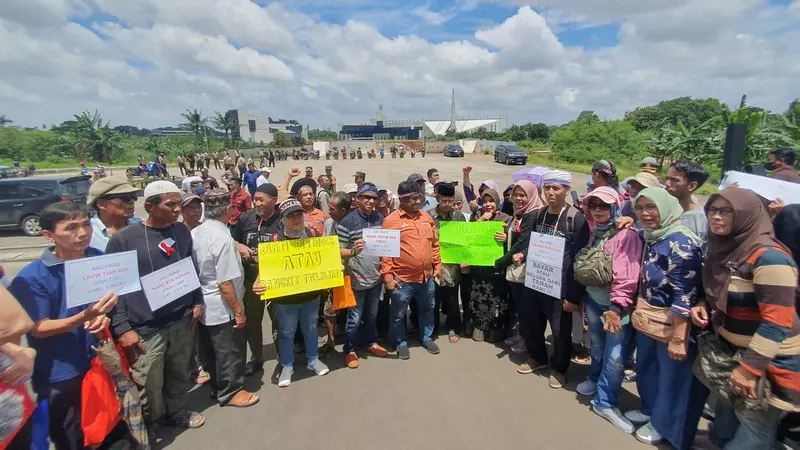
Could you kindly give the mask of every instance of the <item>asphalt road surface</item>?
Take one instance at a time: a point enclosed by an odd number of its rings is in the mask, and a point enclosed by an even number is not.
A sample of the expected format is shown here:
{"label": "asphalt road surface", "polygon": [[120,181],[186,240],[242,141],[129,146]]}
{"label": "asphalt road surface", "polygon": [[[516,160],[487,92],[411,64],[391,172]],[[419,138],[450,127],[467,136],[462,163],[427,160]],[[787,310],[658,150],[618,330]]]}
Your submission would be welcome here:
{"label": "asphalt road surface", "polygon": [[[160,429],[157,448],[194,449],[314,449],[337,450],[365,449],[402,450],[451,449],[455,450],[544,448],[555,449],[637,449],[646,447],[592,413],[585,398],[576,398],[575,386],[587,376],[588,367],[572,365],[566,389],[555,390],[548,387],[548,371],[527,376],[516,373],[516,366],[524,360],[508,352],[506,347],[464,339],[451,345],[444,336],[438,339],[442,354],[432,356],[419,346],[418,339],[410,339],[411,360],[401,361],[392,354],[387,358],[362,358],[360,368],[353,370],[344,367],[341,345],[337,345],[336,352],[324,359],[332,370],[326,377],[316,377],[305,368],[304,355],[297,355],[293,385],[282,389],[270,383],[270,376],[277,363],[266,317],[264,323],[267,361],[264,373],[247,379],[245,387],[261,396],[260,403],[248,409],[220,408],[209,399],[209,387],[198,387],[188,394],[186,403],[205,414],[208,422],[198,430]],[[472,181],[476,185],[485,179],[493,179],[503,186],[511,183],[511,174],[522,167],[495,164],[490,157],[473,155],[463,158],[446,158],[441,155],[429,155],[425,158],[362,160],[279,161],[271,179],[278,184],[291,167],[313,166],[315,174],[323,173],[325,165],[330,164],[340,185],[351,181],[355,170],[367,172],[367,180],[393,189],[412,172],[424,174],[428,168],[436,167],[443,179],[462,181],[462,166],[472,165]],[[23,260],[38,257],[45,245],[44,239],[23,237],[19,233],[5,232],[0,236],[0,256],[12,276],[25,264]],[[639,407],[634,383],[623,386],[622,411]],[[579,192],[584,192],[588,174],[573,174],[574,185]],[[137,214],[144,214],[141,200],[137,205]]]}

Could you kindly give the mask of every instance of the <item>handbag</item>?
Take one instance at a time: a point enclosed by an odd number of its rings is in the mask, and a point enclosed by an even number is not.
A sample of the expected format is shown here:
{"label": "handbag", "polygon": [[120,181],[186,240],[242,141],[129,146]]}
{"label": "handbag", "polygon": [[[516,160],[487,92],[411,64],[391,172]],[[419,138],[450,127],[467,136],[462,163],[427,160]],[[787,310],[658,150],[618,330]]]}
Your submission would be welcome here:
{"label": "handbag", "polygon": [[651,305],[640,297],[637,302],[636,308],[631,316],[631,321],[634,328],[639,332],[655,340],[668,344],[673,336],[672,315],[668,307],[656,307]]}
{"label": "handbag", "polygon": [[[524,262],[518,265],[513,264],[513,263],[506,268],[506,274],[505,279],[509,282],[517,283],[522,284],[525,282],[526,267],[526,263]],[[507,248],[511,249],[512,230],[513,226],[509,226],[507,236]],[[512,220],[513,223],[513,217]]]}
{"label": "handbag", "polygon": [[[81,426],[84,436],[84,445],[88,447],[99,446],[122,419],[120,402],[112,376],[104,366],[99,356],[92,359],[90,370],[83,376],[81,394]],[[130,377],[128,361],[124,353],[115,343],[114,347],[120,358],[120,368],[125,375]],[[110,331],[106,324],[103,339],[112,339]]]}
{"label": "handbag", "polygon": [[757,411],[765,411],[770,408],[769,400],[771,396],[771,385],[765,374],[758,380],[756,388],[756,399],[749,399],[734,393],[732,384],[730,380],[732,372],[738,367],[746,350],[735,346],[713,332],[704,332],[697,337],[698,345],[698,356],[695,361],[692,368],[694,376],[713,393],[717,394],[717,398],[735,409],[743,409]]}
{"label": "handbag", "polygon": [[351,276],[344,276],[344,282],[343,286],[336,287],[332,288],[333,300],[333,307],[334,311],[345,309],[356,306],[357,303],[351,285]]}
{"label": "handbag", "polygon": [[605,251],[604,246],[608,238],[602,240],[597,246],[592,245],[584,248],[579,251],[575,258],[574,265],[574,275],[577,281],[585,286],[597,287],[598,286],[606,286],[611,283],[613,274],[612,269],[612,257]]}

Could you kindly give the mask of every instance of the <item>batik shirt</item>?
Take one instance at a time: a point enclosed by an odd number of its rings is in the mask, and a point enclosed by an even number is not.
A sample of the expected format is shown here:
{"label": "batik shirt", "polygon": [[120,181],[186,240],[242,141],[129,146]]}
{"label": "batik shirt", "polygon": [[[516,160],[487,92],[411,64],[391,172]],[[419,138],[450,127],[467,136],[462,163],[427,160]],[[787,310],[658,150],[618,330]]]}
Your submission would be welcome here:
{"label": "batik shirt", "polygon": [[669,307],[672,314],[688,318],[691,307],[696,303],[698,295],[701,289],[702,265],[701,248],[688,236],[681,232],[676,232],[658,241],[646,244],[639,295],[649,304],[656,307]]}

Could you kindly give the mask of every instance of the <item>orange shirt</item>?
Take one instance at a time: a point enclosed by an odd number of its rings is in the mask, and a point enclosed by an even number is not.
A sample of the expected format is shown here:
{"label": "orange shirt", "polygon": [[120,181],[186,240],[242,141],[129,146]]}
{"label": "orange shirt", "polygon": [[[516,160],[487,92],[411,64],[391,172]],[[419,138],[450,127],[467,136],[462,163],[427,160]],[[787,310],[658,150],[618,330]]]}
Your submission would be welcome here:
{"label": "orange shirt", "polygon": [[384,220],[382,228],[387,229],[400,230],[400,258],[381,257],[381,273],[384,277],[384,282],[391,282],[395,276],[401,281],[411,283],[421,283],[426,281],[434,274],[434,270],[441,266],[438,237],[434,220],[428,213],[421,211],[412,216],[401,209],[398,209],[387,216]]}
{"label": "orange shirt", "polygon": [[314,208],[310,212],[304,210],[304,221],[306,226],[317,230],[320,236],[324,235],[324,230],[325,220],[324,213],[320,209]]}

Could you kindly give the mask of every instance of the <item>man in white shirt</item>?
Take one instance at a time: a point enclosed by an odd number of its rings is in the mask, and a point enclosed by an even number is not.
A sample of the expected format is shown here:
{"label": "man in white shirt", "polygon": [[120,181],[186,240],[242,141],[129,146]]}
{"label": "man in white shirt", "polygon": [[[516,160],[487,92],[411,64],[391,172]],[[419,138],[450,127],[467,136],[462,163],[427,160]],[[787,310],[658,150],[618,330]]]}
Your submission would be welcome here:
{"label": "man in white shirt", "polygon": [[204,197],[206,221],[192,230],[193,254],[198,270],[204,301],[204,308],[197,327],[201,350],[205,360],[205,368],[210,374],[210,386],[221,406],[249,407],[260,401],[258,396],[244,390],[246,343],[244,330],[246,319],[242,301],[244,294],[244,274],[236,243],[231,236],[227,224],[231,219],[233,212],[229,193],[221,190],[211,190]]}
{"label": "man in white shirt", "polygon": [[438,182],[440,177],[437,168],[430,168],[427,172],[427,181],[425,185],[425,194],[428,196],[434,196],[434,187]]}
{"label": "man in white shirt", "polygon": [[272,170],[270,168],[266,167],[262,167],[260,170],[260,175],[257,179],[256,182],[256,186],[257,188],[264,184],[268,183],[272,183],[268,180]]}

